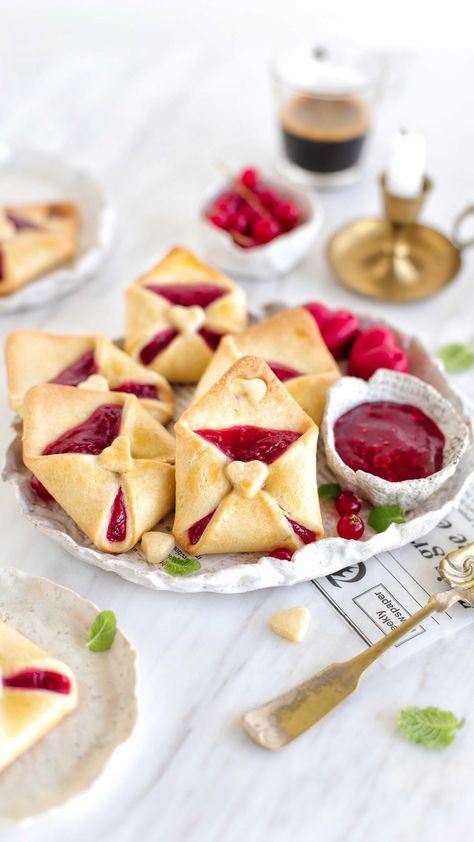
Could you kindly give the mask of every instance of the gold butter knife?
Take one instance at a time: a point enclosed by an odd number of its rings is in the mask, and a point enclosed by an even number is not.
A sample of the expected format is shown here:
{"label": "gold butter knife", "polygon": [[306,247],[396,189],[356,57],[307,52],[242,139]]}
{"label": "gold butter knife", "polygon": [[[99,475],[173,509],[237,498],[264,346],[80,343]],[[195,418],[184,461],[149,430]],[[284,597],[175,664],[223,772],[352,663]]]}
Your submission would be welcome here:
{"label": "gold butter knife", "polygon": [[466,601],[474,608],[474,542],[449,554],[439,563],[439,571],[444,580],[451,585],[451,589],[440,592],[430,597],[426,605],[375,644],[350,660],[340,663],[332,664],[316,675],[280,696],[247,712],[241,719],[242,728],[259,746],[274,751],[282,748],[313,726],[357,689],[362,673],[384,653],[432,613],[445,611],[458,601]]}

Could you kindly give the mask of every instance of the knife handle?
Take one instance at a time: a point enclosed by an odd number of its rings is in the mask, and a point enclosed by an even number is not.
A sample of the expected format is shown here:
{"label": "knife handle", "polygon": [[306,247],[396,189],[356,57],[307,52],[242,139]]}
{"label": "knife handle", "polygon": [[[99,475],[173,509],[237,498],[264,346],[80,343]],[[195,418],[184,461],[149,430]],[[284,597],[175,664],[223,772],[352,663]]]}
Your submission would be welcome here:
{"label": "knife handle", "polygon": [[453,589],[432,596],[426,605],[371,647],[346,662],[332,664],[316,675],[291,690],[259,707],[252,709],[242,717],[241,724],[246,733],[259,745],[270,750],[277,750],[288,744],[315,724],[357,689],[361,676],[380,656],[401,639],[434,611],[444,611],[461,598],[463,593]]}

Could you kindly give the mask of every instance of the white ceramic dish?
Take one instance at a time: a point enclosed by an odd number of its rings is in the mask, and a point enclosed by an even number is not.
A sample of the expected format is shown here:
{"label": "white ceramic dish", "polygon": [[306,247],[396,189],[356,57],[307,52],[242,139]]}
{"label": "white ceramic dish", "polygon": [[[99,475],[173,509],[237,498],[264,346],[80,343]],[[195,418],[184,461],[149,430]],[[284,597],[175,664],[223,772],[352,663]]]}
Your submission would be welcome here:
{"label": "white ceramic dish", "polygon": [[[322,503],[323,521],[327,537],[298,551],[290,562],[253,554],[206,556],[201,558],[201,570],[185,578],[168,575],[161,566],[148,566],[140,549],[136,548],[126,554],[116,555],[99,552],[58,505],[42,503],[30,489],[30,475],[23,465],[21,455],[21,440],[18,434],[8,450],[3,478],[12,483],[24,516],[76,558],[118,575],[125,579],[155,590],[169,590],[183,593],[205,591],[220,593],[241,593],[262,588],[292,585],[338,571],[348,565],[366,561],[377,553],[399,547],[426,534],[453,508],[457,507],[474,474],[474,448],[472,438],[452,477],[424,503],[408,513],[406,523],[391,525],[385,532],[377,534],[367,527],[364,537],[360,542],[349,542],[337,537],[335,512],[332,504]],[[416,339],[394,330],[398,340],[409,356],[411,372],[438,390],[471,427],[469,419],[472,409],[464,405],[462,398],[450,384],[439,364]],[[328,466],[322,443],[318,451],[318,479],[320,483],[335,480]],[[177,389],[177,413],[182,412],[192,396],[192,388]],[[376,323],[382,325],[382,320],[361,316],[361,323],[364,328]],[[283,308],[282,304],[274,304],[266,307],[266,316]],[[171,529],[171,517],[160,529]]]}
{"label": "white ceramic dish", "polygon": [[291,231],[278,237],[270,243],[250,249],[244,249],[235,244],[230,235],[225,231],[215,226],[205,218],[204,211],[225,188],[223,183],[213,184],[206,193],[200,215],[200,227],[203,249],[207,259],[232,276],[256,279],[264,279],[287,273],[305,257],[314,241],[322,222],[322,206],[319,198],[314,194],[284,183],[265,179],[270,188],[277,188],[301,208],[304,221]]}
{"label": "white ceramic dish", "polygon": [[[406,509],[412,509],[424,502],[452,476],[469,443],[469,427],[456,411],[450,402],[441,396],[437,390],[418,378],[408,374],[381,369],[374,374],[368,382],[352,377],[343,377],[330,390],[321,430],[328,465],[343,487],[359,492],[360,496],[376,505],[398,504]],[[335,447],[334,426],[339,417],[359,404],[374,401],[389,401],[412,404],[426,413],[434,420],[445,436],[443,468],[426,478],[399,482],[389,482],[381,478],[362,471],[354,471],[342,461]]]}
{"label": "white ceramic dish", "polygon": [[79,251],[77,257],[70,263],[53,271],[7,296],[0,296],[0,315],[50,304],[73,291],[96,275],[101,267],[111,244],[114,226],[114,213],[108,204],[100,183],[90,174],[76,167],[59,157],[24,148],[15,148],[2,144],[0,148],[0,202],[24,202],[70,200],[78,206],[80,218]]}
{"label": "white ceramic dish", "polygon": [[71,591],[43,578],[32,577],[17,569],[2,569],[0,573],[0,615],[3,620],[54,656],[65,661],[73,670],[78,681],[79,701],[77,709],[63,720],[32,748],[0,774],[0,820],[24,820],[57,806],[90,788],[101,773],[115,749],[131,735],[137,717],[136,698],[136,653],[122,632],[118,631],[111,649],[102,653],[91,653],[85,645],[87,631],[99,611],[95,605]]}

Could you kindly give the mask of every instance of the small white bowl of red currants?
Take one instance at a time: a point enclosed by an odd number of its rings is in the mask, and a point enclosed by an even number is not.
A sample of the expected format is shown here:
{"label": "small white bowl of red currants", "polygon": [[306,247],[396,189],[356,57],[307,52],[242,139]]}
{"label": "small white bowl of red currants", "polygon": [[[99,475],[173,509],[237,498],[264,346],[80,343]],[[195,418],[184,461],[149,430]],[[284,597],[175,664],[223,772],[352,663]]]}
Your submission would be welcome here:
{"label": "small white bowl of red currants", "polygon": [[314,240],[322,220],[321,206],[314,194],[262,177],[256,168],[248,167],[224,184],[215,184],[207,191],[201,215],[204,248],[208,258],[230,274],[257,279],[264,279],[287,273],[306,256]]}

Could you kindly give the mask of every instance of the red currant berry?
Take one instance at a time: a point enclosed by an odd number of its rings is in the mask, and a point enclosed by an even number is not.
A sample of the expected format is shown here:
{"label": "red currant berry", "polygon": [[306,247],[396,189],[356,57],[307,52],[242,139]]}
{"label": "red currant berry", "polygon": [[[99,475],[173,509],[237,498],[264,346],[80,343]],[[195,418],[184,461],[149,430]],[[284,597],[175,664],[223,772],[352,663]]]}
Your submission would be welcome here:
{"label": "red currant berry", "polygon": [[278,205],[280,201],[279,197],[276,192],[267,187],[263,189],[255,191],[258,197],[264,206],[270,210],[272,210]]}
{"label": "red currant berry", "polygon": [[215,226],[223,229],[227,229],[230,219],[228,215],[218,211],[212,211],[207,214],[208,220]]}
{"label": "red currant berry", "polygon": [[275,208],[275,212],[282,224],[288,229],[292,229],[298,222],[300,214],[298,207],[292,202],[286,201],[287,202],[282,202]]}
{"label": "red currant berry", "polygon": [[243,211],[239,211],[234,214],[230,221],[230,229],[237,232],[241,234],[246,234],[247,230],[249,226],[249,218],[247,213]]}
{"label": "red currant berry", "polygon": [[357,514],[361,508],[361,503],[357,497],[351,491],[342,491],[336,499],[335,504],[336,510],[341,516],[346,515]]}
{"label": "red currant berry", "polygon": [[260,244],[264,244],[272,240],[281,233],[281,227],[277,220],[269,218],[260,218],[255,221],[252,226],[252,234],[256,242]]}
{"label": "red currant berry", "polygon": [[277,548],[268,554],[272,557],[282,560],[286,560],[290,561],[292,559],[293,553],[291,550],[284,548]]}
{"label": "red currant berry", "polygon": [[338,521],[337,528],[338,535],[342,538],[345,539],[359,540],[362,536],[365,528],[362,519],[356,514],[343,515]]}
{"label": "red currant berry", "polygon": [[250,190],[254,190],[257,184],[259,179],[259,175],[258,171],[254,168],[246,168],[242,173],[240,179],[242,183],[245,187]]}

